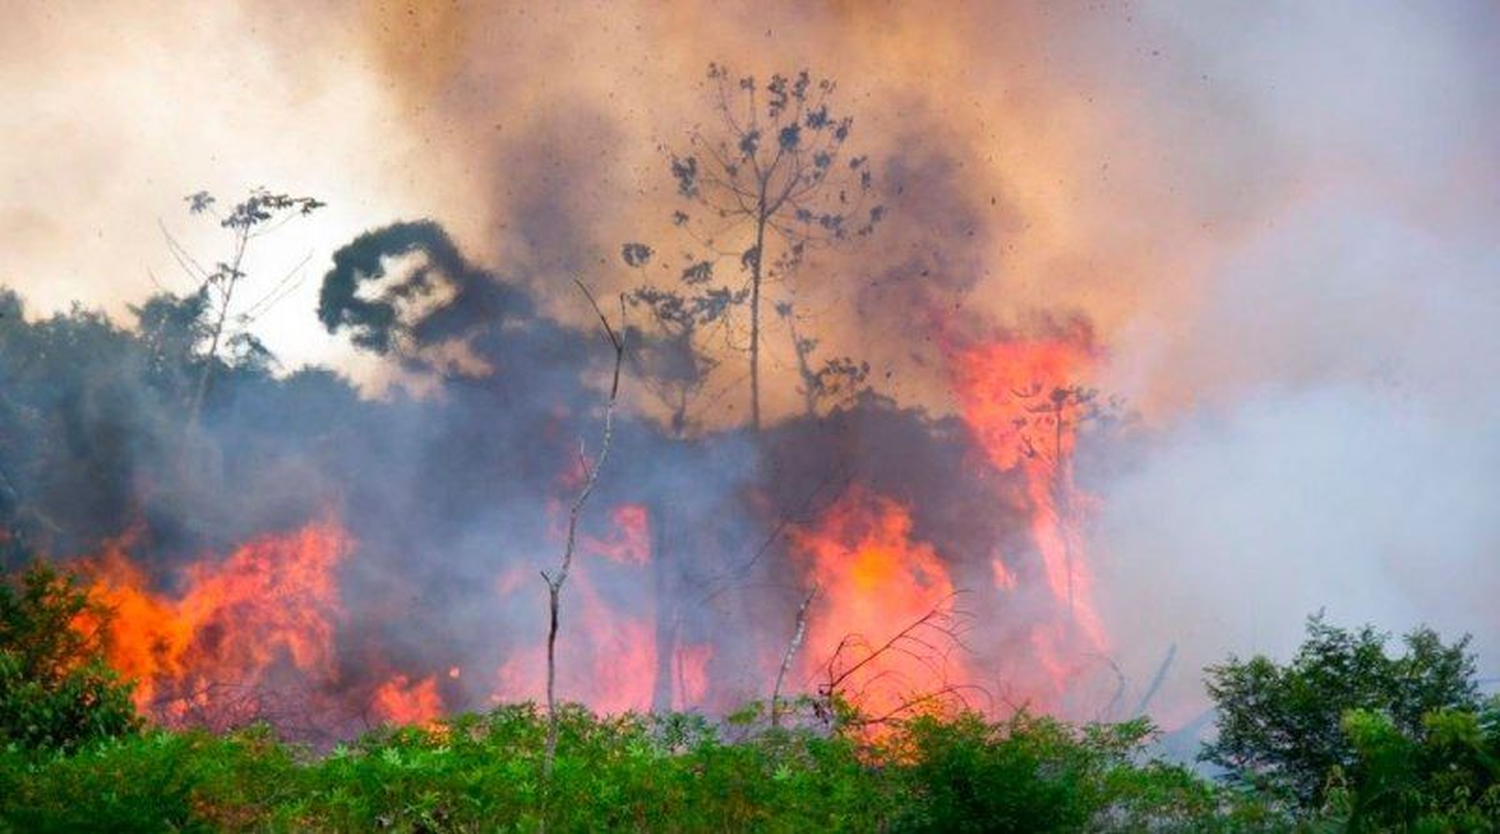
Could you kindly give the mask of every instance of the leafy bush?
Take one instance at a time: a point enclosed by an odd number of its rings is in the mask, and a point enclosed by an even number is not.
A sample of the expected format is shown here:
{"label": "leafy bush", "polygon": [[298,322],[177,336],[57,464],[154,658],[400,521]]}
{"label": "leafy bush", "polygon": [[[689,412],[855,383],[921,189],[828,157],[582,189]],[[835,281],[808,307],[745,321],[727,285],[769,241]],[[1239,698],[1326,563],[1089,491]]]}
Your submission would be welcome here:
{"label": "leafy bush", "polygon": [[1479,711],[1445,709],[1428,712],[1423,721],[1424,733],[1418,738],[1404,732],[1388,714],[1371,710],[1352,710],[1344,715],[1343,728],[1356,754],[1350,768],[1333,770],[1327,814],[1355,830],[1490,831],[1500,825],[1500,733],[1495,733],[1500,704],[1493,699]]}
{"label": "leafy bush", "polygon": [[[770,727],[759,704],[719,724],[691,714],[598,716],[576,705],[561,711],[558,754],[550,779],[542,777],[547,716],[529,702],[455,717],[430,728],[383,728],[326,752],[283,743],[266,726],[224,734],[154,729],[137,733],[126,689],[98,666],[99,645],[89,631],[72,628],[89,604],[69,578],[36,567],[0,599],[5,647],[0,659],[6,737],[0,748],[0,831],[385,831],[1025,831],[1489,831],[1500,827],[1500,700],[1478,701],[1463,642],[1447,647],[1428,631],[1413,634],[1405,658],[1386,657],[1381,637],[1369,629],[1350,633],[1313,621],[1308,645],[1284,669],[1263,658],[1211,668],[1211,690],[1222,696],[1221,736],[1208,748],[1247,766],[1222,785],[1146,755],[1155,732],[1147,720],[1081,726],[1024,713],[997,722],[975,714],[917,716],[874,732],[845,704],[830,724],[794,712],[786,726]],[[1318,802],[1299,799],[1310,784]]]}
{"label": "leafy bush", "polygon": [[1405,636],[1406,654],[1391,657],[1385,650],[1388,637],[1368,626],[1356,631],[1334,627],[1315,617],[1307,622],[1307,638],[1291,661],[1281,666],[1261,655],[1244,662],[1231,656],[1225,663],[1207,668],[1207,689],[1218,710],[1218,738],[1204,747],[1201,758],[1225,769],[1227,779],[1279,798],[1306,813],[1323,805],[1327,780],[1335,767],[1348,771],[1358,754],[1344,717],[1351,709],[1383,714],[1403,736],[1418,743],[1427,734],[1423,723],[1430,712],[1446,709],[1474,710],[1478,705],[1473,656],[1467,651],[1468,637],[1446,646],[1433,630],[1420,628]]}
{"label": "leafy bush", "polygon": [[1210,785],[1184,767],[1157,761],[1140,762],[1143,749],[1156,733],[1147,720],[1077,727],[1055,719],[1022,713],[997,724],[972,713],[947,720],[929,716],[916,719],[894,739],[903,791],[893,829],[915,831],[1036,832],[1092,830],[1203,830],[1217,826],[1215,815],[1225,809]]}
{"label": "leafy bush", "polygon": [[31,749],[73,749],[90,741],[117,736],[134,731],[140,724],[130,699],[131,685],[121,681],[104,661],[101,628],[77,628],[81,620],[91,620],[97,625],[106,621],[109,613],[92,602],[74,578],[38,562],[22,573],[16,586],[0,582],[0,743]]}
{"label": "leafy bush", "polygon": [[461,831],[535,831],[543,825],[554,831],[763,831],[1193,829],[1213,807],[1209,785],[1176,767],[1131,764],[1149,730],[1143,723],[1078,729],[1050,719],[1022,717],[995,725],[973,715],[922,718],[873,740],[779,728],[727,743],[709,721],[692,715],[596,717],[579,707],[566,709],[552,781],[540,779],[546,719],[534,705],[522,704],[453,719],[434,730],[385,728],[323,755],[277,742],[265,729],[224,735],[159,731],[98,743],[71,754],[0,754],[0,830],[73,830],[108,820],[112,830]]}

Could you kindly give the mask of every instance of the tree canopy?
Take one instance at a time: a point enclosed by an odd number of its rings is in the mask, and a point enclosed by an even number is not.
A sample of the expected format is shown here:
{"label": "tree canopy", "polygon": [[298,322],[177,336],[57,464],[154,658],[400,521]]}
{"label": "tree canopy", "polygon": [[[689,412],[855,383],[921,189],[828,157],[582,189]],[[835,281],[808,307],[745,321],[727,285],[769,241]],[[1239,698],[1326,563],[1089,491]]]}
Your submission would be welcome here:
{"label": "tree canopy", "polygon": [[1352,630],[1329,625],[1320,615],[1308,619],[1306,639],[1292,659],[1281,665],[1262,655],[1245,660],[1234,657],[1206,669],[1208,693],[1218,709],[1218,737],[1203,748],[1201,759],[1222,768],[1230,781],[1286,796],[1305,809],[1318,806],[1326,797],[1332,770],[1352,768],[1358,758],[1358,734],[1349,733],[1345,718],[1352,713],[1378,715],[1403,737],[1419,743],[1429,735],[1428,717],[1444,710],[1476,711],[1480,704],[1468,636],[1446,644],[1436,632],[1423,626],[1405,635],[1404,654],[1388,653],[1389,636],[1368,626]]}

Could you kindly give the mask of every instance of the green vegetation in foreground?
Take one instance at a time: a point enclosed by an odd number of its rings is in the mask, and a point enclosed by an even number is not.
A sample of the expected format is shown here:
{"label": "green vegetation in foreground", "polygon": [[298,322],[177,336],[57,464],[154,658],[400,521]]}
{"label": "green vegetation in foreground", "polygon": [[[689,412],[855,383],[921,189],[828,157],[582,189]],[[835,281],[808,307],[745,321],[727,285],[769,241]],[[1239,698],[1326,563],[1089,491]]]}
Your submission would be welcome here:
{"label": "green vegetation in foreground", "polygon": [[1308,640],[1290,664],[1232,659],[1208,670],[1209,691],[1219,707],[1219,734],[1202,756],[1225,771],[1217,782],[1147,755],[1154,731],[1147,720],[1084,726],[1023,714],[996,723],[974,714],[917,717],[873,738],[849,724],[769,730],[759,705],[716,725],[696,715],[598,717],[577,706],[563,712],[556,767],[549,783],[540,778],[547,718],[534,704],[507,705],[485,715],[461,715],[432,730],[386,728],[324,754],[280,741],[263,726],[225,735],[147,728],[129,711],[129,688],[103,667],[98,640],[65,627],[89,604],[71,578],[39,566],[0,586],[0,831],[564,831],[1340,831],[1491,831],[1500,819],[1500,703],[1479,699],[1466,640],[1448,646],[1426,629],[1407,636],[1405,655],[1389,656],[1383,636],[1367,628],[1353,633],[1311,620]]}

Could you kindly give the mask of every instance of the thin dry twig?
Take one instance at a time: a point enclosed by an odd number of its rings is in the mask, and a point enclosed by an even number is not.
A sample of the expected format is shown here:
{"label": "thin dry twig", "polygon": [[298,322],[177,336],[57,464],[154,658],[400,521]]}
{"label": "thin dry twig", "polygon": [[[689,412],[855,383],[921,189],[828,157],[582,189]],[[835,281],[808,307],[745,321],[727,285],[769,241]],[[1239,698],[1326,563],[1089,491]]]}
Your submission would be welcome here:
{"label": "thin dry twig", "polygon": [[613,376],[605,408],[600,451],[592,466],[584,466],[584,483],[571,505],[563,554],[556,573],[540,572],[548,588],[549,604],[549,628],[547,642],[546,694],[548,715],[548,728],[543,765],[543,779],[550,779],[555,759],[558,736],[558,717],[556,697],[556,645],[559,626],[560,595],[570,572],[576,548],[578,524],[585,506],[596,485],[611,448],[614,431],[614,416],[626,346],[623,336],[615,330],[586,285],[575,279],[577,285],[596,312],[614,352]]}

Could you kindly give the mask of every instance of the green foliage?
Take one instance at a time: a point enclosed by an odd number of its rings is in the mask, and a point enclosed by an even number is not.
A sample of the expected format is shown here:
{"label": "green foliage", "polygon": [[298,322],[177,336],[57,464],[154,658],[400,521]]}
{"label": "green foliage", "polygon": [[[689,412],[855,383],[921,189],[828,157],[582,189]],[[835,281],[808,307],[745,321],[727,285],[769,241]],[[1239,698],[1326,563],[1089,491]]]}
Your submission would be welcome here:
{"label": "green foliage", "polygon": [[1020,714],[996,724],[970,713],[949,720],[923,716],[910,723],[894,741],[901,798],[892,831],[1035,832],[1092,830],[1153,831],[1239,830],[1241,818],[1250,819],[1253,803],[1236,802],[1232,795],[1219,796],[1213,786],[1184,767],[1154,760],[1141,762],[1143,748],[1155,737],[1155,730],[1145,718],[1111,725],[1074,726],[1056,719]]}
{"label": "green foliage", "polygon": [[913,764],[908,775],[915,800],[904,807],[896,829],[916,831],[1075,831],[1096,812],[1103,799],[1098,771],[1105,766],[1110,753],[1093,743],[1094,739],[1077,740],[1065,726],[1048,719],[1035,719],[1022,715],[1003,725],[992,725],[971,714],[950,723],[922,717],[912,724],[909,739]]}
{"label": "green foliage", "polygon": [[456,717],[431,728],[384,728],[323,753],[282,742],[265,726],[224,734],[139,728],[125,687],[102,664],[98,625],[107,619],[71,576],[37,564],[0,589],[0,831],[128,831],[887,831],[891,832],[1208,831],[1492,831],[1500,824],[1500,699],[1478,700],[1465,641],[1447,646],[1427,629],[1408,635],[1404,656],[1388,657],[1382,636],[1367,628],[1353,633],[1311,621],[1308,642],[1285,668],[1262,658],[1210,668],[1210,687],[1221,707],[1220,735],[1206,754],[1247,766],[1220,786],[1186,768],[1146,757],[1156,730],[1145,720],[1080,726],[1023,712],[1000,722],[975,714],[923,715],[873,728],[847,705],[835,704],[836,721],[798,720],[770,729],[763,704],[753,704],[719,723],[691,714],[596,716],[576,704],[562,709],[555,769],[544,777],[547,715],[529,702]]}
{"label": "green foliage", "polygon": [[1132,764],[1150,730],[1144,723],[1083,728],[1025,715],[997,725],[974,715],[920,719],[874,739],[778,728],[729,743],[707,719],[690,715],[597,717],[576,706],[563,711],[557,763],[550,784],[540,778],[547,721],[535,705],[523,704],[453,719],[435,730],[386,728],[320,756],[276,741],[264,728],[221,736],[156,731],[93,745],[73,754],[0,753],[0,830],[77,830],[108,820],[111,830],[430,831],[535,831],[543,826],[552,831],[762,831],[1203,829],[1216,809],[1210,785],[1171,765]]}
{"label": "green foliage", "polygon": [[1493,698],[1478,711],[1458,709],[1433,710],[1424,716],[1419,737],[1402,730],[1389,714],[1372,710],[1350,710],[1341,722],[1355,756],[1348,770],[1334,769],[1327,810],[1353,830],[1491,831],[1500,823],[1500,736],[1492,730],[1500,705]]}
{"label": "green foliage", "polygon": [[[22,573],[16,587],[0,582],[0,743],[28,749],[72,749],[91,741],[132,732],[139,724],[130,697],[130,688],[105,664],[99,626],[109,614],[94,604],[71,576],[38,562]],[[91,619],[95,628],[74,627],[83,617]]]}
{"label": "green foliage", "polygon": [[113,832],[148,832],[168,830],[210,830],[205,821],[195,817],[192,802],[193,785],[202,777],[193,771],[205,765],[205,759],[194,749],[195,737],[157,733],[146,737],[132,737],[96,744],[76,754],[28,758],[11,751],[4,757],[0,786],[5,796],[0,824],[21,832],[100,830],[105,824]]}
{"label": "green foliage", "polygon": [[1218,709],[1218,738],[1204,747],[1201,758],[1225,769],[1228,781],[1254,788],[1306,811],[1324,803],[1326,781],[1335,767],[1346,771],[1356,763],[1356,738],[1373,742],[1370,725],[1358,717],[1350,725],[1344,718],[1351,711],[1366,711],[1387,717],[1394,731],[1416,744],[1426,738],[1425,717],[1436,709],[1474,710],[1478,705],[1473,659],[1467,650],[1468,637],[1448,646],[1431,629],[1421,628],[1405,636],[1406,654],[1391,657],[1386,651],[1387,636],[1367,627],[1354,631],[1334,627],[1315,617],[1308,620],[1306,640],[1290,662],[1282,666],[1260,655],[1245,662],[1234,658],[1207,669],[1207,688]]}

